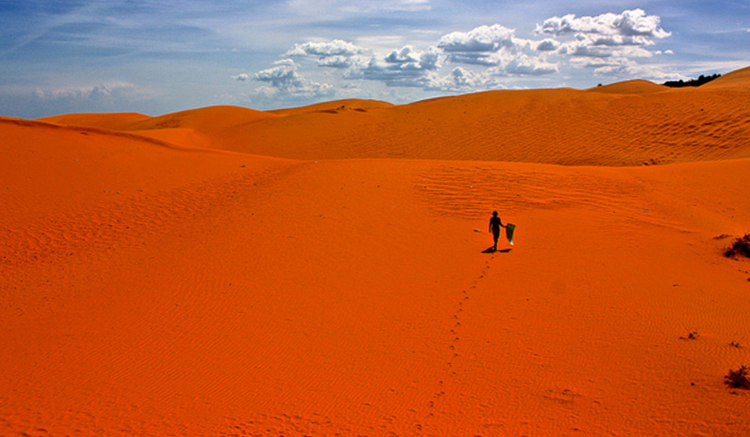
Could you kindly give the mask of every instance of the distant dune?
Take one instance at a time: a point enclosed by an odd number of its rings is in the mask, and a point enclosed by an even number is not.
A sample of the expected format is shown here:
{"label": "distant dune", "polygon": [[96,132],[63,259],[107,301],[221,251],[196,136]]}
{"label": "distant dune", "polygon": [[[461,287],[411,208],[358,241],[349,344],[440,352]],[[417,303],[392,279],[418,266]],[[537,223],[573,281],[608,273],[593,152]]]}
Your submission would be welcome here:
{"label": "distant dune", "polygon": [[[227,106],[200,108],[154,117],[132,113],[59,115],[38,120],[0,119],[0,436],[102,435],[425,436],[585,435],[590,436],[750,435],[750,391],[726,386],[724,376],[750,362],[750,259],[724,257],[727,246],[750,231],[750,69],[742,69],[698,88],[671,89],[639,79],[595,88],[496,91],[435,99],[404,105],[354,99],[269,111]],[[502,235],[496,252],[487,226],[492,210],[517,227],[513,246]]]}
{"label": "distant dune", "polygon": [[[110,119],[102,115],[52,117],[46,121],[131,131],[166,140],[171,129],[181,142],[203,147],[213,147],[245,153],[296,159],[392,158],[497,161],[579,165],[632,166],[743,158],[750,157],[750,126],[746,121],[750,116],[746,102],[750,97],[750,81],[745,69],[722,77],[711,86],[687,89],[672,89],[640,79],[586,90],[560,89],[517,91],[495,91],[437,99],[397,106],[375,101],[352,100],[327,103],[269,113],[236,107],[216,107],[187,111],[151,118],[135,118],[124,124],[125,114],[116,114]],[[730,97],[725,94],[730,88],[734,94]]]}
{"label": "distant dune", "polygon": [[614,94],[644,94],[668,91],[670,89],[662,85],[655,84],[655,83],[643,80],[630,80],[632,81],[627,81],[598,87],[590,89],[587,91]]}
{"label": "distant dune", "polygon": [[132,125],[140,121],[151,119],[153,117],[137,113],[115,113],[111,114],[103,113],[82,113],[80,114],[70,114],[48,117],[39,119],[39,121],[61,125],[86,126],[112,130],[116,131],[121,130],[130,130]]}
{"label": "distant dune", "polygon": [[384,108],[389,108],[395,106],[389,103],[374,100],[352,99],[342,100],[327,102],[296,108],[291,108],[275,110],[270,112],[275,114],[284,115],[296,115],[306,113],[322,112],[329,113],[338,113],[344,111],[354,111],[365,112],[369,109]]}
{"label": "distant dune", "polygon": [[746,89],[750,80],[750,66],[742,69],[731,72],[720,77],[706,84],[707,88],[735,88],[735,91]]}

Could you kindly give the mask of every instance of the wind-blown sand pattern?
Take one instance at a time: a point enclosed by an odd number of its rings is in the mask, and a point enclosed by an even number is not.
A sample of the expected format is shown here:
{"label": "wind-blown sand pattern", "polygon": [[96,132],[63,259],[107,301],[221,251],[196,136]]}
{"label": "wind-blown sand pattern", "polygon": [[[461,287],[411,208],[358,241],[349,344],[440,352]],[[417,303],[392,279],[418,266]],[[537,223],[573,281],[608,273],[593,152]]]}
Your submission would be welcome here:
{"label": "wind-blown sand pattern", "polygon": [[[725,386],[726,372],[750,364],[750,260],[724,258],[723,249],[750,230],[750,69],[744,69],[695,89],[672,89],[636,80],[588,90],[495,91],[394,106],[383,102],[352,100],[267,112],[235,107],[202,108],[156,117],[134,114],[73,114],[32,121],[0,117],[0,351],[0,436],[78,435],[449,436],[564,435],[750,435],[750,393]],[[502,242],[498,252],[484,253],[493,241],[486,228],[492,211],[518,226],[514,248]]]}

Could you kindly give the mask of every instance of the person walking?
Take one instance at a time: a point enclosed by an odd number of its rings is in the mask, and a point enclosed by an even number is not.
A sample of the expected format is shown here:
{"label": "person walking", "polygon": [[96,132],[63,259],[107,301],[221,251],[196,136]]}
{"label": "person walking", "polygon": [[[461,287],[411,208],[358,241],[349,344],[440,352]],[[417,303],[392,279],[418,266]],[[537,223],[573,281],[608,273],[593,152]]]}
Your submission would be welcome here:
{"label": "person walking", "polygon": [[491,214],[494,216],[490,219],[489,226],[489,232],[493,233],[494,242],[493,251],[497,251],[497,245],[500,234],[500,227],[507,227],[502,224],[501,220],[498,216],[498,212],[495,211]]}

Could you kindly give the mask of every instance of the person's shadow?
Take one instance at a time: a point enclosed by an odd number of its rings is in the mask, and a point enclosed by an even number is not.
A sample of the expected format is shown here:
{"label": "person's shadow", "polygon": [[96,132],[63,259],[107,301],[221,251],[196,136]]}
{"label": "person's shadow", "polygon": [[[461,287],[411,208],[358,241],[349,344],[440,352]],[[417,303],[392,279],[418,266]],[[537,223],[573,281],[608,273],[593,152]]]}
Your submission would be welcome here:
{"label": "person's shadow", "polygon": [[482,253],[497,253],[495,252],[504,253],[508,253],[513,249],[509,248],[500,250],[496,250],[493,246],[490,247],[482,251]]}

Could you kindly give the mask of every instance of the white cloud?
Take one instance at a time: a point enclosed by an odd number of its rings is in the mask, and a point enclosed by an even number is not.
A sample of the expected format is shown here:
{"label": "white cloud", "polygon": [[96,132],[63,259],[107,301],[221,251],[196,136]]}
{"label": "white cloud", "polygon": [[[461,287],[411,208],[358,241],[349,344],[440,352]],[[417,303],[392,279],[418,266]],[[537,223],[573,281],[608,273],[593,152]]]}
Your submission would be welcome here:
{"label": "white cloud", "polygon": [[300,84],[302,79],[297,73],[297,65],[292,59],[283,59],[275,62],[273,67],[263,70],[255,74],[255,79],[264,82],[270,82],[275,88],[280,88],[298,85]]}
{"label": "white cloud", "polygon": [[23,101],[37,117],[54,114],[81,112],[121,112],[138,108],[141,112],[143,107],[152,108],[165,99],[164,93],[155,89],[142,87],[125,81],[114,80],[98,84],[77,86],[46,88],[40,87],[26,91],[16,97]]}
{"label": "white cloud", "polygon": [[440,51],[434,47],[430,47],[422,53],[409,44],[398,50],[391,51],[387,56],[380,58],[372,56],[366,64],[350,69],[346,75],[347,79],[361,79],[373,81],[379,81],[391,87],[406,87],[429,88],[433,72],[441,68],[440,59]]}
{"label": "white cloud", "polygon": [[396,64],[413,63],[418,63],[419,61],[418,53],[416,51],[414,47],[409,45],[404,47],[399,51],[395,50],[390,53],[385,59],[385,62],[390,63]]}
{"label": "white cloud", "polygon": [[558,49],[561,43],[555,40],[551,39],[545,39],[535,43],[535,49],[538,51],[554,51]]}
{"label": "white cloud", "polygon": [[241,74],[234,76],[232,76],[233,79],[244,82],[248,80],[250,78],[249,74],[245,73],[241,73]]}
{"label": "white cloud", "polygon": [[402,49],[392,51],[389,55],[385,57],[384,61],[389,64],[397,64],[403,69],[433,70],[439,67],[439,52],[433,47],[428,48],[426,52],[420,52],[410,45],[406,45]]}
{"label": "white cloud", "polygon": [[[440,68],[440,50],[434,47],[429,47],[424,51],[417,50],[413,45],[407,45],[397,50],[392,50],[385,56],[376,56],[370,51],[356,45],[339,40],[335,40],[328,42],[313,42],[301,44],[297,44],[285,54],[300,57],[305,56],[318,57],[318,67],[333,67],[345,70],[342,77],[349,80],[361,79],[382,82],[389,86],[398,87],[424,87],[429,81],[426,77],[426,73]],[[297,68],[292,60],[279,61],[277,66],[264,72],[258,79],[273,82],[274,78],[281,77],[289,78]]]}
{"label": "white cloud", "polygon": [[422,67],[420,63],[416,62],[410,62],[396,63],[378,59],[373,57],[364,68],[351,70],[346,78],[355,79],[360,79],[384,82],[387,86],[400,87],[425,87],[429,82],[427,75],[428,70]]}
{"label": "white cloud", "polygon": [[426,90],[435,91],[460,92],[483,90],[497,88],[501,85],[486,73],[476,73],[461,67],[455,67],[449,74],[443,77],[433,74],[428,77],[428,82],[425,87]]}
{"label": "white cloud", "polygon": [[420,65],[426,70],[435,70],[441,68],[440,61],[440,54],[439,50],[433,47],[429,47],[428,50],[420,54]]}
{"label": "white cloud", "polygon": [[[403,36],[360,37],[356,44],[342,40],[314,41],[294,44],[274,66],[255,74],[256,80],[268,83],[272,86],[260,90],[267,95],[317,95],[334,94],[331,86],[306,80],[299,73],[300,66],[288,57],[317,59],[317,66],[338,69],[327,73],[345,84],[360,81],[378,82],[388,87],[419,88],[429,91],[458,92],[475,91],[502,87],[501,78],[516,77],[531,78],[558,73],[566,69],[591,69],[594,75],[626,76],[630,74],[658,78],[667,75],[654,66],[640,66],[635,59],[652,58],[656,52],[647,50],[658,39],[671,35],[660,27],[660,18],[636,9],[616,14],[610,13],[592,17],[577,17],[573,14],[548,19],[536,28],[537,40],[516,37],[515,30],[499,24],[478,26],[466,32],[458,31],[445,34],[432,46],[428,40],[420,45],[406,42]],[[446,73],[445,64],[459,64]],[[383,1],[380,5],[400,3],[407,3]]]}
{"label": "white cloud", "polygon": [[512,75],[522,75],[537,76],[555,73],[559,71],[558,65],[542,61],[537,58],[530,57],[526,55],[522,55],[509,62],[504,68],[505,73]]}
{"label": "white cloud", "polygon": [[562,55],[568,55],[578,57],[590,57],[601,58],[614,57],[645,58],[652,57],[654,53],[639,46],[628,45],[606,44],[599,43],[587,36],[583,36],[575,41],[561,44],[557,52]]}
{"label": "white cloud", "polygon": [[446,52],[495,52],[504,47],[512,47],[514,43],[513,39],[514,31],[498,24],[490,26],[484,25],[476,28],[468,32],[453,32],[442,37],[438,44],[439,48]]}
{"label": "white cloud", "polygon": [[499,65],[502,61],[502,56],[497,53],[471,52],[462,52],[460,53],[452,53],[448,55],[447,60],[452,63],[471,65],[487,66],[486,67]]}
{"label": "white cloud", "polygon": [[320,67],[341,68],[347,68],[353,66],[353,58],[346,56],[337,55],[335,56],[323,57],[318,60],[318,64]]}
{"label": "white cloud", "polygon": [[296,44],[283,56],[310,57],[317,57],[319,66],[323,67],[340,68],[347,68],[358,63],[362,63],[360,57],[368,51],[365,49],[349,42],[341,40],[334,40],[327,42],[309,42],[302,44]]}
{"label": "white cloud", "polygon": [[625,57],[613,57],[615,58],[602,59],[580,58],[571,62],[580,68],[584,68],[593,69],[595,75],[602,77],[639,78],[660,82],[682,78],[681,75],[664,71],[657,66],[643,65]]}
{"label": "white cloud", "polygon": [[468,32],[454,32],[442,37],[438,45],[447,55],[447,61],[460,64],[490,67],[489,73],[497,75],[535,76],[557,72],[558,68],[556,64],[549,63],[537,57],[538,53],[530,55],[525,52],[552,52],[560,47],[561,43],[552,39],[546,39],[538,42],[515,37],[515,31],[498,24],[490,26],[480,26]]}
{"label": "white cloud", "polygon": [[641,9],[627,10],[620,14],[608,13],[594,17],[586,16],[578,18],[573,14],[569,14],[562,17],[553,17],[544,21],[542,25],[537,25],[536,33],[543,34],[561,35],[571,33],[598,34],[603,35],[617,35],[634,37],[639,36],[643,37],[662,38],[672,35],[659,27],[660,23],[660,16],[648,15]]}
{"label": "white cloud", "polygon": [[48,102],[61,101],[67,101],[72,103],[85,101],[105,103],[112,100],[125,98],[132,99],[144,98],[149,96],[149,92],[140,88],[133,84],[127,82],[117,81],[88,86],[59,88],[44,90],[38,87],[34,92],[34,97],[39,100]]}
{"label": "white cloud", "polygon": [[308,80],[298,73],[298,65],[291,59],[283,59],[275,62],[273,67],[261,71],[255,74],[254,78],[258,81],[269,83],[272,87],[263,87],[259,88],[259,92],[267,97],[276,97],[284,99],[295,98],[314,98],[334,95],[335,91],[331,85],[318,83]]}
{"label": "white cloud", "polygon": [[302,44],[296,44],[283,56],[317,56],[322,58],[336,56],[343,56],[348,57],[363,53],[364,49],[346,41],[336,39],[329,42],[309,42]]}
{"label": "white cloud", "polygon": [[603,35],[586,35],[587,39],[594,45],[613,46],[636,46],[651,45],[656,44],[651,40],[642,36]]}
{"label": "white cloud", "polygon": [[595,65],[594,71],[596,75],[604,75],[623,76],[629,74],[647,74],[656,77],[660,74],[655,67],[640,68],[634,59],[652,57],[656,54],[645,47],[656,45],[655,40],[665,38],[672,35],[660,27],[660,17],[646,14],[642,9],[625,10],[620,14],[608,13],[597,16],[577,17],[573,14],[547,19],[541,25],[537,24],[535,31],[537,35],[551,35],[554,39],[546,39],[537,45],[537,49],[566,58],[569,65],[575,68],[590,68]]}

